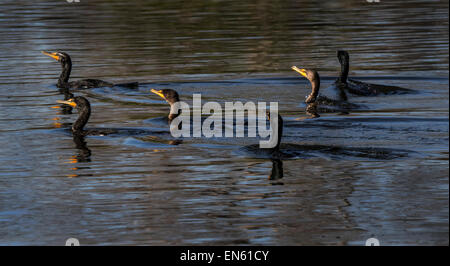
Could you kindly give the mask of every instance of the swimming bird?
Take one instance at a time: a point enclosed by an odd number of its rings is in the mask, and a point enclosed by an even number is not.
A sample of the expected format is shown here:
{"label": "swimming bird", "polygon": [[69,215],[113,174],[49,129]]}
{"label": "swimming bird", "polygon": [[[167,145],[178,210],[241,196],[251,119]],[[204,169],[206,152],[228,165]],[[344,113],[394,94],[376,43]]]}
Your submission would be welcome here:
{"label": "swimming bird", "polygon": [[[279,159],[288,157],[292,157],[288,155],[290,154],[285,154],[280,151],[280,147],[283,130],[283,121],[282,117],[278,113],[278,118],[276,118],[271,120],[269,111],[267,110],[266,115],[270,123],[270,127],[272,131],[272,135],[276,135],[277,139],[276,145],[272,148],[261,148],[259,144],[250,145],[240,148],[240,152],[241,151],[245,153],[250,154],[254,157],[258,158],[262,158]],[[276,126],[275,121],[277,119],[278,124]],[[277,133],[274,132],[276,127]]]}
{"label": "swimming bird", "polygon": [[135,135],[147,133],[146,131],[139,129],[100,128],[84,129],[90,117],[91,113],[91,108],[90,103],[85,97],[81,96],[77,96],[66,100],[57,100],[58,103],[66,104],[72,107],[76,108],[79,114],[78,119],[73,124],[71,129],[74,135],[79,135],[83,136],[92,135],[96,135],[103,136],[113,134],[121,133],[127,135]]}
{"label": "swimming bird", "polygon": [[[239,150],[249,156],[256,158],[268,158],[272,160],[281,159],[292,159],[318,157],[327,157],[337,159],[341,159],[345,157],[350,158],[360,157],[374,159],[393,159],[406,156],[411,152],[404,150],[397,150],[384,148],[360,147],[348,147],[329,145],[302,145],[286,143],[281,145],[281,141],[283,132],[283,120],[280,114],[278,116],[278,126],[277,143],[275,147],[271,148],[260,148],[259,144],[254,144],[240,148]],[[274,119],[269,118],[271,113],[267,112],[267,116],[270,122],[272,131],[275,129]]]}
{"label": "swimming bird", "polygon": [[408,89],[395,86],[390,86],[375,84],[366,83],[352,79],[348,78],[349,68],[349,55],[347,51],[340,50],[336,53],[341,66],[340,75],[335,84],[341,87],[349,92],[349,93],[361,96],[376,96],[380,94],[400,94],[413,93],[416,91]]}
{"label": "swimming bird", "polygon": [[87,89],[101,87],[111,87],[115,86],[128,87],[137,87],[139,83],[135,82],[116,84],[96,79],[86,79],[75,81],[69,81],[70,74],[72,69],[72,62],[70,57],[67,53],[63,52],[52,52],[42,51],[43,54],[49,56],[54,59],[61,63],[62,71],[58,80],[57,85],[58,88],[77,89]]}
{"label": "swimming bird", "polygon": [[[171,126],[172,121],[177,117],[181,115],[182,111],[182,109],[177,108],[182,106],[176,106],[175,104],[180,101],[179,95],[175,90],[171,89],[165,89],[159,90],[151,89],[151,92],[159,96],[167,102],[170,106],[170,111],[168,117],[168,124]],[[183,121],[179,121],[178,125],[178,129],[181,130]],[[226,121],[222,119],[222,128],[226,127]],[[244,120],[244,126],[248,126],[248,120]],[[193,123],[192,117],[188,119],[190,119],[190,125],[194,124]],[[202,124],[206,117],[202,117]],[[192,126],[190,130],[194,130]],[[235,123],[233,120],[233,125],[235,125]]]}
{"label": "swimming bird", "polygon": [[349,103],[347,96],[344,90],[339,86],[332,86],[326,89],[325,88],[325,93],[319,93],[320,85],[320,77],[317,71],[312,69],[301,69],[295,66],[294,65],[291,69],[297,72],[310,81],[312,90],[310,94],[309,94],[304,102],[308,104],[317,103],[317,105],[309,105],[308,108],[314,108],[318,109],[319,113],[324,112],[324,113],[331,112],[342,112],[346,113],[348,110],[361,108],[361,106],[353,103]]}
{"label": "swimming bird", "polygon": [[[151,92],[159,96],[165,100],[170,106],[171,107],[170,112],[168,116],[169,124],[173,121],[172,120],[179,116],[181,113],[181,109],[176,111],[175,112],[175,107],[174,103],[179,102],[179,96],[177,92],[175,90],[171,89],[165,89],[159,90],[151,89]],[[182,123],[178,124],[181,125],[181,124]]]}

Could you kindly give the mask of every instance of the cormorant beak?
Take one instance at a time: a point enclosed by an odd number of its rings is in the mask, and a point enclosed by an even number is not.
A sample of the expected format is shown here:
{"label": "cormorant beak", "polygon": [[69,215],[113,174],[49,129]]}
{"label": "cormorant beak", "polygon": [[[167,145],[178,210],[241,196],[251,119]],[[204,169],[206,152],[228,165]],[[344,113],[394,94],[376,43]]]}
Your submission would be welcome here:
{"label": "cormorant beak", "polygon": [[70,99],[66,101],[61,100],[57,100],[58,103],[65,104],[69,105],[73,107],[76,107],[77,105],[74,101],[73,99]]}
{"label": "cormorant beak", "polygon": [[163,93],[162,94],[162,90],[158,90],[160,91],[153,89],[151,89],[151,92],[156,94],[165,100],[166,100],[166,99]]}
{"label": "cormorant beak", "polygon": [[56,52],[52,53],[51,52],[41,51],[43,54],[51,57],[58,61],[60,58],[60,57]]}
{"label": "cormorant beak", "polygon": [[292,66],[291,69],[297,72],[306,78],[307,78],[307,74],[305,69],[299,69],[298,67],[294,66]]}

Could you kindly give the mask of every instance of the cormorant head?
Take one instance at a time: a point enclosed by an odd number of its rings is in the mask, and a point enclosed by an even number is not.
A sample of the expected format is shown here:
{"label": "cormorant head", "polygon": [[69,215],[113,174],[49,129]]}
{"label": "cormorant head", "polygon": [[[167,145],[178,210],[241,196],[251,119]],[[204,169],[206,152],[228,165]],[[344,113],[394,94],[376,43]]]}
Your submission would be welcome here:
{"label": "cormorant head", "polygon": [[51,57],[59,62],[62,62],[60,63],[64,64],[68,62],[71,62],[71,58],[70,57],[67,53],[63,52],[52,52],[42,51],[43,54]]}
{"label": "cormorant head", "polygon": [[56,101],[59,103],[66,104],[76,108],[77,109],[79,113],[79,117],[72,127],[73,132],[78,132],[82,131],[89,119],[91,111],[91,109],[89,101],[85,98],[81,96],[76,96],[78,97],[71,98],[67,100],[62,101],[60,100]]}
{"label": "cormorant head", "polygon": [[338,50],[337,52],[337,56],[339,61],[341,65],[344,63],[348,63],[349,59],[349,55],[347,51],[342,50]]}
{"label": "cormorant head", "polygon": [[57,86],[61,88],[63,88],[68,85],[67,84],[71,72],[72,64],[70,56],[66,53],[62,52],[50,52],[42,51],[43,54],[51,57],[59,62],[60,62],[62,69],[63,69],[58,80]]}
{"label": "cormorant head", "polygon": [[90,109],[90,104],[88,100],[82,96],[77,96],[64,101],[58,100],[57,102],[59,103],[66,104],[76,108],[79,110],[88,109]]}
{"label": "cormorant head", "polygon": [[347,83],[347,81],[349,70],[349,55],[347,51],[340,50],[338,51],[337,52],[337,56],[341,66],[341,72],[339,77],[337,81],[340,83]]}
{"label": "cormorant head", "polygon": [[151,93],[152,92],[156,94],[165,100],[171,105],[179,101],[179,97],[178,93],[174,90],[170,89],[165,89],[159,90],[151,89]]}
{"label": "cormorant head", "polygon": [[299,69],[298,67],[294,66],[291,68],[309,80],[312,86],[312,91],[305,101],[307,103],[311,103],[315,101],[319,93],[320,81],[320,77],[317,71],[313,69]]}
{"label": "cormorant head", "polygon": [[294,66],[291,69],[297,72],[302,75],[302,76],[306,78],[312,83],[318,80],[319,80],[319,75],[317,71],[313,69],[299,69],[298,67]]}

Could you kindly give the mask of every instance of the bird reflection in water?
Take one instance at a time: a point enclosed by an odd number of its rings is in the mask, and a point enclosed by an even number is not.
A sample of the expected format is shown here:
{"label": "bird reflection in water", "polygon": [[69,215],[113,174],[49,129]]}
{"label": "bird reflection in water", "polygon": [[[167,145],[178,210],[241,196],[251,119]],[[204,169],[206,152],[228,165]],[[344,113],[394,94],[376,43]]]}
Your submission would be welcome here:
{"label": "bird reflection in water", "polygon": [[278,180],[282,178],[283,178],[283,164],[281,160],[279,159],[271,159],[272,163],[272,168],[271,173],[268,179],[271,180]]}
{"label": "bird reflection in water", "polygon": [[75,144],[76,149],[78,150],[76,155],[75,156],[78,162],[89,162],[91,161],[90,157],[91,155],[91,151],[87,146],[87,144],[84,138],[84,136],[78,134],[74,134],[73,136],[73,140]]}
{"label": "bird reflection in water", "polygon": [[[51,107],[51,108],[60,110],[59,114],[65,115],[68,114],[72,114],[73,107],[63,104],[60,105]],[[64,95],[64,100],[67,100],[73,97],[74,95],[71,93],[70,93],[68,89],[60,89],[59,92]],[[61,117],[55,117],[51,119],[54,120],[53,126],[56,128],[60,128],[63,127],[63,124],[59,122],[60,118]]]}
{"label": "bird reflection in water", "polygon": [[[73,137],[73,142],[75,143],[75,147],[77,150],[76,154],[71,156],[71,158],[66,163],[75,164],[91,162],[91,151],[88,147],[83,135],[78,134],[74,134]],[[67,177],[72,178],[81,176],[80,174],[75,171],[77,171],[81,169],[89,169],[89,167],[81,167],[75,166],[69,169],[76,172],[72,173],[71,173],[67,175]],[[88,176],[85,174],[83,174],[83,176]]]}

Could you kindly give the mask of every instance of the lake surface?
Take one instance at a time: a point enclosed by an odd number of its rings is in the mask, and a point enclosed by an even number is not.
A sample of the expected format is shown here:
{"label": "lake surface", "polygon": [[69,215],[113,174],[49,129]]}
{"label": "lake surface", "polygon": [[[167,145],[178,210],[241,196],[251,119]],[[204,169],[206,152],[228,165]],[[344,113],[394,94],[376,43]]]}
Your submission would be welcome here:
{"label": "lake surface", "polygon": [[[364,245],[366,238],[375,237],[384,245],[449,245],[449,163],[448,1],[382,1],[374,4],[363,0],[311,2],[307,1],[86,1],[71,4],[63,0],[42,2],[5,0],[0,3],[0,206],[0,245],[63,245],[70,236],[85,245]],[[394,159],[336,156],[327,155],[274,162],[238,152],[243,145],[258,143],[256,138],[189,138],[173,146],[169,134],[98,136],[74,139],[68,130],[77,117],[77,112],[63,112],[55,101],[63,99],[55,85],[61,69],[59,63],[41,54],[40,50],[65,51],[72,56],[73,67],[71,79],[96,78],[114,82],[140,81],[140,88],[100,88],[73,92],[90,100],[93,112],[87,127],[136,128],[158,131],[167,130],[168,105],[149,89],[177,89],[182,100],[191,104],[193,93],[201,93],[204,101],[217,101],[223,105],[226,101],[277,101],[285,123],[282,143],[410,150],[407,157]],[[400,86],[419,91],[415,94],[372,97],[349,96],[349,101],[362,104],[367,108],[344,115],[323,113],[319,119],[307,119],[303,102],[310,89],[310,83],[289,68],[293,65],[318,69],[323,87],[332,84],[338,74],[339,64],[335,54],[339,48],[350,52],[350,76],[366,82]],[[279,175],[277,179],[269,178],[273,170]]]}

